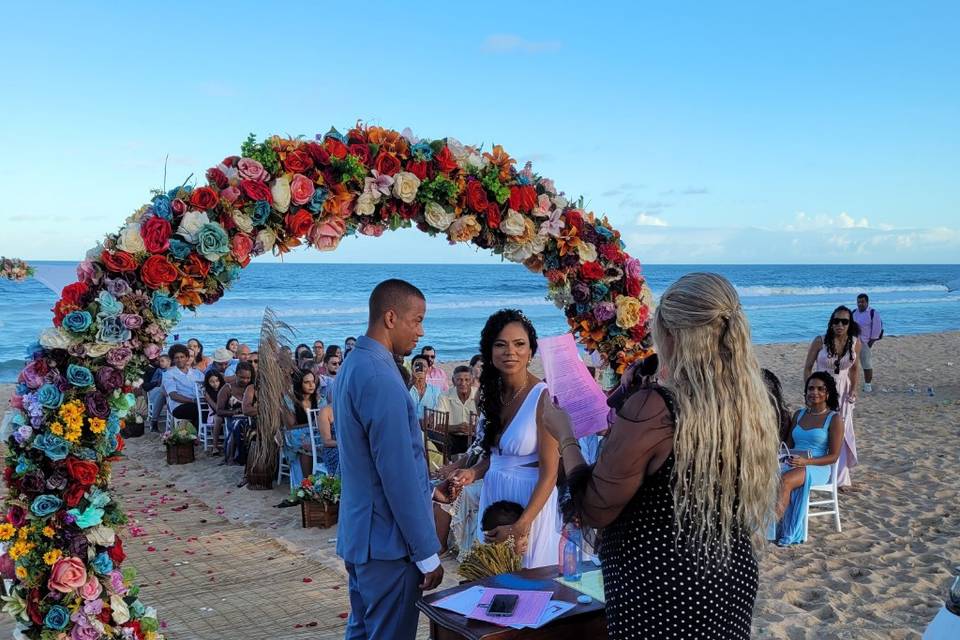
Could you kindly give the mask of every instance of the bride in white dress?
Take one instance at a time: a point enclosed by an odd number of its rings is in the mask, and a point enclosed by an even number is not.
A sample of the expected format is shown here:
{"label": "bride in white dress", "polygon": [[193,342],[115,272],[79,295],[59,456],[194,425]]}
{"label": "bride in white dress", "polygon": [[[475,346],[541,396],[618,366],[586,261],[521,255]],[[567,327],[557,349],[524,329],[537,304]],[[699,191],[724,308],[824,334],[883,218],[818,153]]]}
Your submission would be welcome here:
{"label": "bride in white dress", "polygon": [[558,444],[543,426],[542,403],[550,401],[545,384],[526,370],[537,350],[536,332],[529,320],[518,310],[501,310],[489,318],[481,335],[481,352],[483,359],[478,406],[483,422],[485,455],[476,466],[455,473],[450,481],[464,485],[483,478],[478,515],[480,520],[487,507],[499,501],[510,501],[520,504],[524,510],[518,521],[512,525],[497,527],[491,531],[477,530],[478,538],[487,542],[500,542],[513,536],[519,552],[523,552],[523,568],[532,568],[557,564],[560,537],[556,485],[559,462]]}

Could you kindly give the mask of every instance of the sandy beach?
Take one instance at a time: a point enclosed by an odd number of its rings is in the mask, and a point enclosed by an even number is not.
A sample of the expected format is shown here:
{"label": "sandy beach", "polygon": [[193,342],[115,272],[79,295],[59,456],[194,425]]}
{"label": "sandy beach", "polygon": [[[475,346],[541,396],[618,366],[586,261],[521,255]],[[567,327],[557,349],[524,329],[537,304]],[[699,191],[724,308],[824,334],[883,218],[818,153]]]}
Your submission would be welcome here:
{"label": "sandy beach", "polygon": [[[862,395],[854,417],[861,465],[853,470],[854,489],[841,496],[842,533],[835,533],[828,518],[812,521],[808,543],[788,549],[769,545],[761,560],[762,575],[754,622],[755,638],[918,638],[941,605],[960,557],[956,542],[960,524],[957,472],[960,457],[956,426],[960,423],[960,331],[898,338],[888,336],[874,349],[875,393]],[[200,454],[194,465],[166,466],[158,435],[129,440],[126,454],[150,475],[191,495],[231,522],[249,527],[287,548],[342,574],[343,569],[333,550],[336,530],[301,529],[299,510],[274,508],[287,493],[281,487],[263,493],[236,487],[242,473],[239,467],[218,466],[219,461]],[[780,344],[758,346],[760,362],[781,377],[790,404],[800,404],[801,372],[807,344]],[[446,586],[456,584],[455,563],[447,562]],[[0,386],[0,401],[4,407],[13,385]],[[136,518],[138,504],[126,505]],[[153,603],[163,615],[164,601]]]}

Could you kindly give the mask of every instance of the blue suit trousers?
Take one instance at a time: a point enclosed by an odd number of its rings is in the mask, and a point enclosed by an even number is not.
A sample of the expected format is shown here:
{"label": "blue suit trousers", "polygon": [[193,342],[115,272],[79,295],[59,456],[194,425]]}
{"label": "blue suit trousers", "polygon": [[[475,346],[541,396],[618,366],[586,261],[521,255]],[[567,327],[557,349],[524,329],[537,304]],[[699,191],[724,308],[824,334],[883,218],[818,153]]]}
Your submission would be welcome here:
{"label": "blue suit trousers", "polygon": [[362,564],[345,563],[349,578],[349,594],[351,609],[344,640],[412,640],[416,637],[419,613],[415,605],[421,595],[419,585],[423,577],[414,563],[407,559],[395,560],[371,560]]}

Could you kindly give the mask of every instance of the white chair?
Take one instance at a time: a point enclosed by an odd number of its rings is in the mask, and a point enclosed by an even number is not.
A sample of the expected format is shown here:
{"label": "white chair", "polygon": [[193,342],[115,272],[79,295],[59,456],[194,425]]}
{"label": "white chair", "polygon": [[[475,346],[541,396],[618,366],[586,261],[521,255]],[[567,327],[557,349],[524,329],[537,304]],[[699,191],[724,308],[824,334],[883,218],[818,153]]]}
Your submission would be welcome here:
{"label": "white chair", "polygon": [[[809,531],[809,520],[811,517],[833,515],[835,527],[837,532],[841,532],[841,527],[838,496],[838,462],[834,462],[830,467],[830,479],[827,484],[811,486],[808,498],[807,517],[806,527]],[[828,498],[815,500],[814,492],[831,494]],[[826,509],[814,511],[812,507],[823,507]]]}
{"label": "white chair", "polygon": [[216,442],[213,442],[213,430],[209,420],[213,412],[206,401],[204,394],[204,386],[203,382],[196,382],[195,391],[195,399],[198,410],[198,436],[202,444],[203,450],[206,451],[211,447],[211,443],[215,447],[221,447],[223,440],[223,434],[222,432]]}
{"label": "white chair", "polygon": [[291,489],[295,487],[292,486],[292,479],[290,475],[290,467],[286,460],[285,461],[283,442],[283,435],[281,431],[281,443],[279,451],[277,484],[280,485],[285,475],[290,483]]}
{"label": "white chair", "polygon": [[317,417],[322,409],[323,408],[312,409],[307,412],[308,424],[310,438],[313,474],[319,474],[328,475],[328,471],[322,459],[323,439],[316,425]]}

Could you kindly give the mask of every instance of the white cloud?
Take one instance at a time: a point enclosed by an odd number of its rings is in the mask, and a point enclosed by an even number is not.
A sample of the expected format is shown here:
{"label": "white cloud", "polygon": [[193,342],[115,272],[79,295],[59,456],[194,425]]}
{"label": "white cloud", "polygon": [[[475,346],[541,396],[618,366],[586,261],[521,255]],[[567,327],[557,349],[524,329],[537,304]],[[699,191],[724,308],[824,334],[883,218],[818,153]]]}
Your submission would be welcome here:
{"label": "white cloud", "polygon": [[667,227],[668,223],[660,217],[643,212],[640,212],[634,223],[639,226],[644,226]]}
{"label": "white cloud", "polygon": [[482,50],[489,53],[526,53],[530,54],[541,53],[558,50],[562,46],[560,41],[536,41],[528,40],[513,34],[495,34],[487,37],[484,41],[482,46]]}

